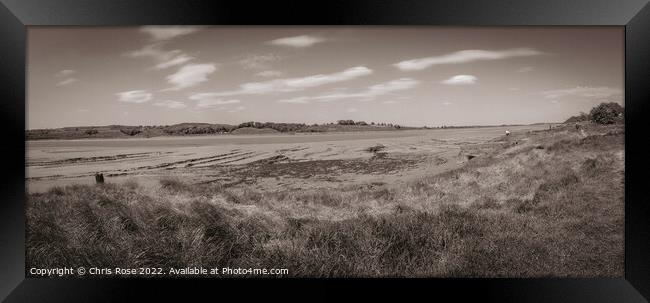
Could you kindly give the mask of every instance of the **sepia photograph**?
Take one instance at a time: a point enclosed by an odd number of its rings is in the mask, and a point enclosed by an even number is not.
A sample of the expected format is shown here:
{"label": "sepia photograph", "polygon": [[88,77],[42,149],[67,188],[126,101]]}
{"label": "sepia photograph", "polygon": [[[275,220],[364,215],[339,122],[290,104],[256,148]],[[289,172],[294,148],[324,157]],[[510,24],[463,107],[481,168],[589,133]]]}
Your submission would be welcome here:
{"label": "sepia photograph", "polygon": [[37,278],[171,278],[292,278],[617,277],[624,277],[625,161],[624,87],[625,31],[623,27],[594,26],[464,27],[440,26],[128,26],[124,27],[30,26],[27,30],[25,124],[25,276]]}

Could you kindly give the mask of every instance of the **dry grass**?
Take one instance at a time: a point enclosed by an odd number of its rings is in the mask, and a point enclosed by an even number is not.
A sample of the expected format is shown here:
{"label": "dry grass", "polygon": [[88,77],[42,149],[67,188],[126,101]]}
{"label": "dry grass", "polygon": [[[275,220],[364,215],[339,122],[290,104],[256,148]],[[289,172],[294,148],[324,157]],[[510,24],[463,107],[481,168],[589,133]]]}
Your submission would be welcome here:
{"label": "dry grass", "polygon": [[288,268],[290,276],[309,277],[374,277],[378,276],[511,277],[567,276],[576,277],[619,277],[623,275],[624,185],[623,126],[590,126],[578,131],[570,127],[500,138],[460,169],[415,181],[404,187],[352,187],[337,191],[327,190],[260,192],[247,189],[227,189],[214,185],[190,185],[177,180],[162,180],[159,188],[145,188],[132,181],[126,187],[111,184],[55,188],[46,193],[29,195],[27,209],[27,267],[184,267],[188,266],[221,267]]}

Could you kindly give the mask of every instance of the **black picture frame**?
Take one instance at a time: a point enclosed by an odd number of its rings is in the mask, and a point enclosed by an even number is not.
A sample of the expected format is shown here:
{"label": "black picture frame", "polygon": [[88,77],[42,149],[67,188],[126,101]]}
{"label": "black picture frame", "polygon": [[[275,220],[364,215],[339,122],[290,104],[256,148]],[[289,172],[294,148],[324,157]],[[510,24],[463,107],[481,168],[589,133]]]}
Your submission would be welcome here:
{"label": "black picture frame", "polygon": [[[363,1],[338,0],[320,1],[160,1],[151,0],[133,1],[69,0],[48,1],[26,0],[0,0],[0,118],[4,142],[0,146],[4,160],[0,175],[0,298],[8,302],[75,301],[91,302],[135,299],[138,295],[145,299],[159,298],[188,300],[206,290],[211,300],[222,300],[225,295],[248,298],[252,296],[281,299],[298,295],[300,290],[319,288],[300,297],[304,299],[342,298],[341,290],[362,290],[364,296],[389,298],[419,295],[434,299],[450,298],[454,300],[474,298],[504,302],[645,302],[650,296],[650,205],[647,197],[649,158],[645,153],[646,129],[648,124],[644,118],[650,113],[650,7],[647,0],[612,1],[608,0],[524,0],[493,1],[485,0],[443,1],[404,0],[398,1],[367,0]],[[136,279],[25,279],[25,218],[24,211],[25,189],[23,163],[25,159],[25,123],[26,27],[38,25],[71,25],[94,26],[117,25],[164,25],[168,24],[209,25],[419,25],[474,26],[513,26],[616,25],[625,27],[625,115],[626,119],[625,152],[625,277],[617,279],[448,279],[312,280],[296,279],[274,280],[200,280],[178,279],[158,280]]]}

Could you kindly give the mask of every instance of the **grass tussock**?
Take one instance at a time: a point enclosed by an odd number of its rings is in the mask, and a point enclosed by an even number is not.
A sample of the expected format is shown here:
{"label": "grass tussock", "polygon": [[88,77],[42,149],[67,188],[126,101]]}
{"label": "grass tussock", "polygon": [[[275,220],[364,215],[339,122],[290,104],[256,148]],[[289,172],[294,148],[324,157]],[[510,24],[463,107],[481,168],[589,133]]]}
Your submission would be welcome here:
{"label": "grass tussock", "polygon": [[521,143],[500,145],[456,170],[420,179],[402,187],[378,186],[323,190],[268,192],[220,187],[215,185],[191,185],[176,179],[161,179],[159,189],[150,190],[133,182],[122,185],[77,186],[57,187],[45,193],[29,195],[27,201],[27,267],[184,267],[188,266],[219,267],[288,268],[290,277],[375,277],[379,276],[458,277],[600,277],[623,276],[623,132],[620,126],[600,126],[587,129],[587,136],[567,128],[507,137]]}
{"label": "grass tussock", "polygon": [[381,144],[377,144],[377,145],[366,148],[365,151],[372,153],[377,153],[385,149],[385,146]]}

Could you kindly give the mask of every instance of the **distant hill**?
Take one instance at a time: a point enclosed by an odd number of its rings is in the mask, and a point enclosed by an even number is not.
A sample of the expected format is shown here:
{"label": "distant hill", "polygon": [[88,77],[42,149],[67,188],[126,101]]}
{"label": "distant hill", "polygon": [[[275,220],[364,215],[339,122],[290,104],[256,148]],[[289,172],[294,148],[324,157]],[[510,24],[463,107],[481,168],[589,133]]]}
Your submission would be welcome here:
{"label": "distant hill", "polygon": [[589,121],[590,119],[589,115],[584,113],[582,113],[579,115],[573,116],[567,119],[564,123],[572,123]]}
{"label": "distant hill", "polygon": [[377,125],[368,125],[364,122],[357,125],[353,120],[351,125],[343,125],[336,123],[307,125],[303,123],[248,122],[237,125],[201,123],[182,123],[171,125],[149,126],[130,126],[124,125],[90,126],[68,127],[52,129],[41,129],[25,130],[26,140],[67,139],[110,138],[144,138],[166,136],[206,135],[227,134],[252,134],[310,132],[327,132],[374,131],[404,129],[414,129],[391,124]]}
{"label": "distant hill", "polygon": [[335,123],[314,124],[310,125],[303,123],[250,122],[242,123],[238,125],[202,123],[182,123],[171,125],[137,126],[118,125],[69,127],[50,129],[34,129],[25,131],[25,140],[38,140],[57,139],[64,140],[98,138],[143,138],[167,136],[209,135],[248,134],[289,133],[312,133],[337,132],[382,131],[424,129],[443,129],[489,127],[489,125],[422,127],[411,127],[388,123],[367,123],[363,121],[340,120]]}
{"label": "distant hill", "polygon": [[26,131],[26,140],[59,139],[109,138],[150,137],[191,135],[212,134],[227,133],[236,128],[236,126],[224,124],[194,123],[183,123],[167,126],[130,126],[120,125],[98,126],[91,126],[69,127],[53,129],[35,129]]}

